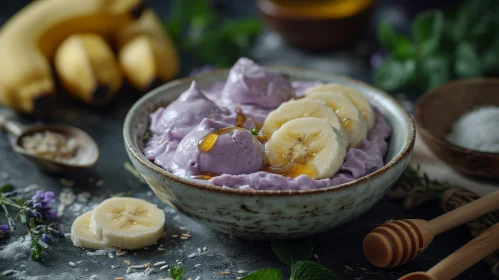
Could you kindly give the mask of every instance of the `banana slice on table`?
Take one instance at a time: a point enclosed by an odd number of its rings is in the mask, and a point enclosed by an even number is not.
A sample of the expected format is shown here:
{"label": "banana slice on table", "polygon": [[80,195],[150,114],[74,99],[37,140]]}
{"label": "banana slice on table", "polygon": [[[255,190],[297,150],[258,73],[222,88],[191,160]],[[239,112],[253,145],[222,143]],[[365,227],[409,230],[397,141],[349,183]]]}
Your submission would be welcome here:
{"label": "banana slice on table", "polygon": [[284,124],[293,119],[308,117],[314,117],[326,120],[331,126],[337,129],[341,136],[346,141],[348,141],[348,136],[339,119],[332,109],[323,102],[319,100],[307,99],[300,99],[298,100],[293,100],[282,103],[278,108],[270,113],[265,120],[265,121],[261,130],[262,135],[265,139],[269,139],[275,131],[279,129]]}
{"label": "banana slice on table", "polygon": [[339,92],[327,91],[315,91],[313,92],[305,91],[305,98],[320,100],[327,104],[335,112],[342,122],[343,126],[348,134],[349,146],[355,148],[359,147],[367,136],[367,126],[362,116],[359,111],[349,99]]}
{"label": "banana slice on table", "polygon": [[71,239],[74,246],[79,247],[93,249],[104,249],[110,247],[107,243],[101,239],[97,238],[90,230],[90,223],[92,216],[92,210],[83,214],[76,218],[71,227]]}
{"label": "banana slice on table", "polygon": [[318,118],[309,117],[294,119],[287,122],[274,132],[269,140],[265,145],[265,149],[268,161],[272,168],[283,168],[281,174],[294,177],[304,174],[314,179],[331,178],[340,168],[346,155],[347,142],[342,139],[339,132],[326,121]]}
{"label": "banana slice on table", "polygon": [[374,111],[372,107],[364,96],[360,92],[353,88],[339,84],[325,84],[323,85],[319,85],[309,89],[308,91],[309,93],[325,91],[328,92],[338,92],[342,94],[350,100],[359,111],[366,122],[369,131],[374,125],[376,118]]}
{"label": "banana slice on table", "polygon": [[165,218],[164,212],[156,207],[157,206],[141,199],[125,197],[115,197],[104,201],[94,209],[90,225],[91,231],[95,236],[104,240],[111,246],[126,249],[138,249],[153,244],[162,237],[164,228]]}

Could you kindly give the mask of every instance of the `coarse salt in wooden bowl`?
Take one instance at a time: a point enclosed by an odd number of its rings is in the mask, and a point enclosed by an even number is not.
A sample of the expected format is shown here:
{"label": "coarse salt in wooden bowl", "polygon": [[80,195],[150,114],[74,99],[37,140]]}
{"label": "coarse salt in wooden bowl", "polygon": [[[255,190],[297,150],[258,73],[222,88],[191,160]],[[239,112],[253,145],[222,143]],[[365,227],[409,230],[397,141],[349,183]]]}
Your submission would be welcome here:
{"label": "coarse salt in wooden bowl", "polygon": [[[443,85],[424,94],[418,101],[415,107],[415,118],[418,126],[419,134],[432,152],[439,158],[457,171],[470,175],[489,178],[499,178],[499,153],[484,152],[463,148],[450,143],[446,139],[447,135],[449,134],[454,123],[464,114],[478,107],[487,106],[499,106],[499,79],[487,78],[470,79],[460,80]],[[499,122],[496,129],[499,130]]]}

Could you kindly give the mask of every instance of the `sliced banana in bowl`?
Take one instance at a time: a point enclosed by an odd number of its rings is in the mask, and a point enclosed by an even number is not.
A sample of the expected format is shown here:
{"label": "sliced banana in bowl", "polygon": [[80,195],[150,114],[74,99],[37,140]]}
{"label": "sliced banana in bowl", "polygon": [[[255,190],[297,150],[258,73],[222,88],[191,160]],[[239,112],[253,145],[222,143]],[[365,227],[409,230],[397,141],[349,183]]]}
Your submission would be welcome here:
{"label": "sliced banana in bowl", "polygon": [[141,199],[126,197],[114,197],[104,201],[94,209],[90,224],[90,230],[97,238],[102,240],[110,246],[128,249],[138,249],[155,243],[162,237],[165,221],[165,216],[163,211],[153,204]]}
{"label": "sliced banana in bowl", "polygon": [[[346,155],[347,141],[340,135],[339,131],[330,125],[325,119],[310,117],[293,119],[287,122],[274,132],[265,146],[266,155],[271,168],[277,169],[282,168],[284,172],[279,173],[294,177],[304,174],[313,179],[331,178],[340,169]],[[286,170],[292,170],[292,172],[286,172]]]}
{"label": "sliced banana in bowl", "polygon": [[319,100],[309,99],[301,99],[297,100],[293,100],[282,103],[278,108],[270,113],[265,120],[265,121],[261,130],[262,136],[269,140],[273,133],[286,123],[291,120],[299,118],[312,117],[323,119],[329,123],[332,126],[337,129],[342,138],[348,139],[348,135],[335,112],[323,102]]}
{"label": "sliced banana in bowl", "polygon": [[362,141],[366,139],[368,130],[367,125],[361,114],[351,101],[342,94],[338,92],[328,91],[316,91],[318,90],[312,92],[308,91],[305,92],[305,98],[319,100],[330,106],[340,119],[348,135],[349,146],[355,148],[359,147],[362,143]]}
{"label": "sliced banana in bowl", "polygon": [[89,211],[76,218],[72,225],[71,230],[71,240],[74,246],[79,247],[91,249],[104,249],[110,247],[107,243],[93,234],[90,229],[90,222],[92,218],[92,211]]}
{"label": "sliced banana in bowl", "polygon": [[328,84],[324,84],[313,87],[307,90],[307,93],[310,94],[314,92],[337,92],[342,94],[351,101],[354,106],[358,109],[361,114],[367,125],[367,129],[369,130],[375,125],[376,116],[372,107],[368,102],[366,98],[357,90],[351,87],[346,86],[339,84],[333,83]]}

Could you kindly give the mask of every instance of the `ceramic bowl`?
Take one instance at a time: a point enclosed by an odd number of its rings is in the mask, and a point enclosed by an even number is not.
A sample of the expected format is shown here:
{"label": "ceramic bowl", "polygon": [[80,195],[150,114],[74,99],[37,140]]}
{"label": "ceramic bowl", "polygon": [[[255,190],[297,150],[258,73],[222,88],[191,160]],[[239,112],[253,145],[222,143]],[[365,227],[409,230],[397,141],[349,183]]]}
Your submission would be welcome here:
{"label": "ceramic bowl", "polygon": [[445,139],[449,133],[454,122],[463,114],[479,106],[490,105],[499,106],[499,79],[478,78],[474,79],[461,80],[449,83],[428,92],[419,99],[415,107],[415,118],[422,138],[432,152],[439,158],[457,171],[471,175],[490,178],[499,178],[499,153],[491,153],[475,151],[450,144]]}
{"label": "ceramic bowl", "polygon": [[[323,15],[319,15],[311,10],[310,12],[299,9],[280,6],[274,2],[269,0],[257,0],[257,7],[263,19],[267,25],[278,33],[288,42],[298,47],[313,50],[326,50],[341,45],[345,44],[359,37],[367,27],[373,6],[373,0],[349,0],[359,2],[358,8],[353,8],[354,11],[346,12],[344,10],[352,10],[352,8],[339,8]],[[349,1],[344,1],[341,3],[346,3]]]}
{"label": "ceramic bowl", "polygon": [[207,88],[215,82],[225,81],[229,70],[221,70],[200,76],[173,81],[152,91],[140,99],[129,111],[124,124],[124,137],[126,149],[133,165],[141,174],[155,193],[165,202],[171,205],[181,213],[210,228],[229,234],[247,239],[270,239],[297,238],[326,231],[357,217],[372,207],[385,194],[406,168],[412,154],[415,136],[415,127],[412,119],[392,97],[373,87],[345,77],[299,69],[275,67],[268,67],[293,79],[339,83],[359,89],[373,105],[377,107],[386,118],[393,131],[386,160],[387,164],[379,170],[369,175],[348,183],[323,189],[284,191],[252,191],[227,188],[197,182],[174,175],[157,166],[145,157],[143,151],[143,137],[149,126],[149,114],[161,106],[166,106],[188,88],[194,78],[201,88]]}

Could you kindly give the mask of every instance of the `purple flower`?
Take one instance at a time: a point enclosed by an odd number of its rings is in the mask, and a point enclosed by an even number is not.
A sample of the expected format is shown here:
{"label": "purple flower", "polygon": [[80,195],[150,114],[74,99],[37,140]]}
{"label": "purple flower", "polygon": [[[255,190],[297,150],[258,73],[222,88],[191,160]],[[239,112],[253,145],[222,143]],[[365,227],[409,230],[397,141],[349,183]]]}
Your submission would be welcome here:
{"label": "purple flower", "polygon": [[33,202],[33,207],[37,209],[37,210],[45,219],[53,221],[57,218],[56,212],[54,211],[53,210],[51,204],[55,203],[56,201],[54,193],[50,191],[37,190],[35,194],[32,198]]}
{"label": "purple flower", "polygon": [[56,202],[55,196],[53,192],[51,191],[49,191],[37,190],[35,194],[32,199],[35,203],[38,202],[42,203],[45,207],[47,204],[51,204]]}
{"label": "purple flower", "polygon": [[0,225],[0,235],[4,235],[8,232],[9,228],[9,226],[7,225]]}
{"label": "purple flower", "polygon": [[382,64],[384,60],[386,55],[385,52],[381,51],[378,51],[372,55],[370,61],[371,65],[373,68],[377,68]]}
{"label": "purple flower", "polygon": [[42,219],[42,214],[39,212],[32,209],[27,209],[28,214],[31,216],[36,218],[37,219]]}
{"label": "purple flower", "polygon": [[52,240],[52,239],[49,235],[45,234],[42,234],[41,238],[43,242],[47,244],[51,244]]}

